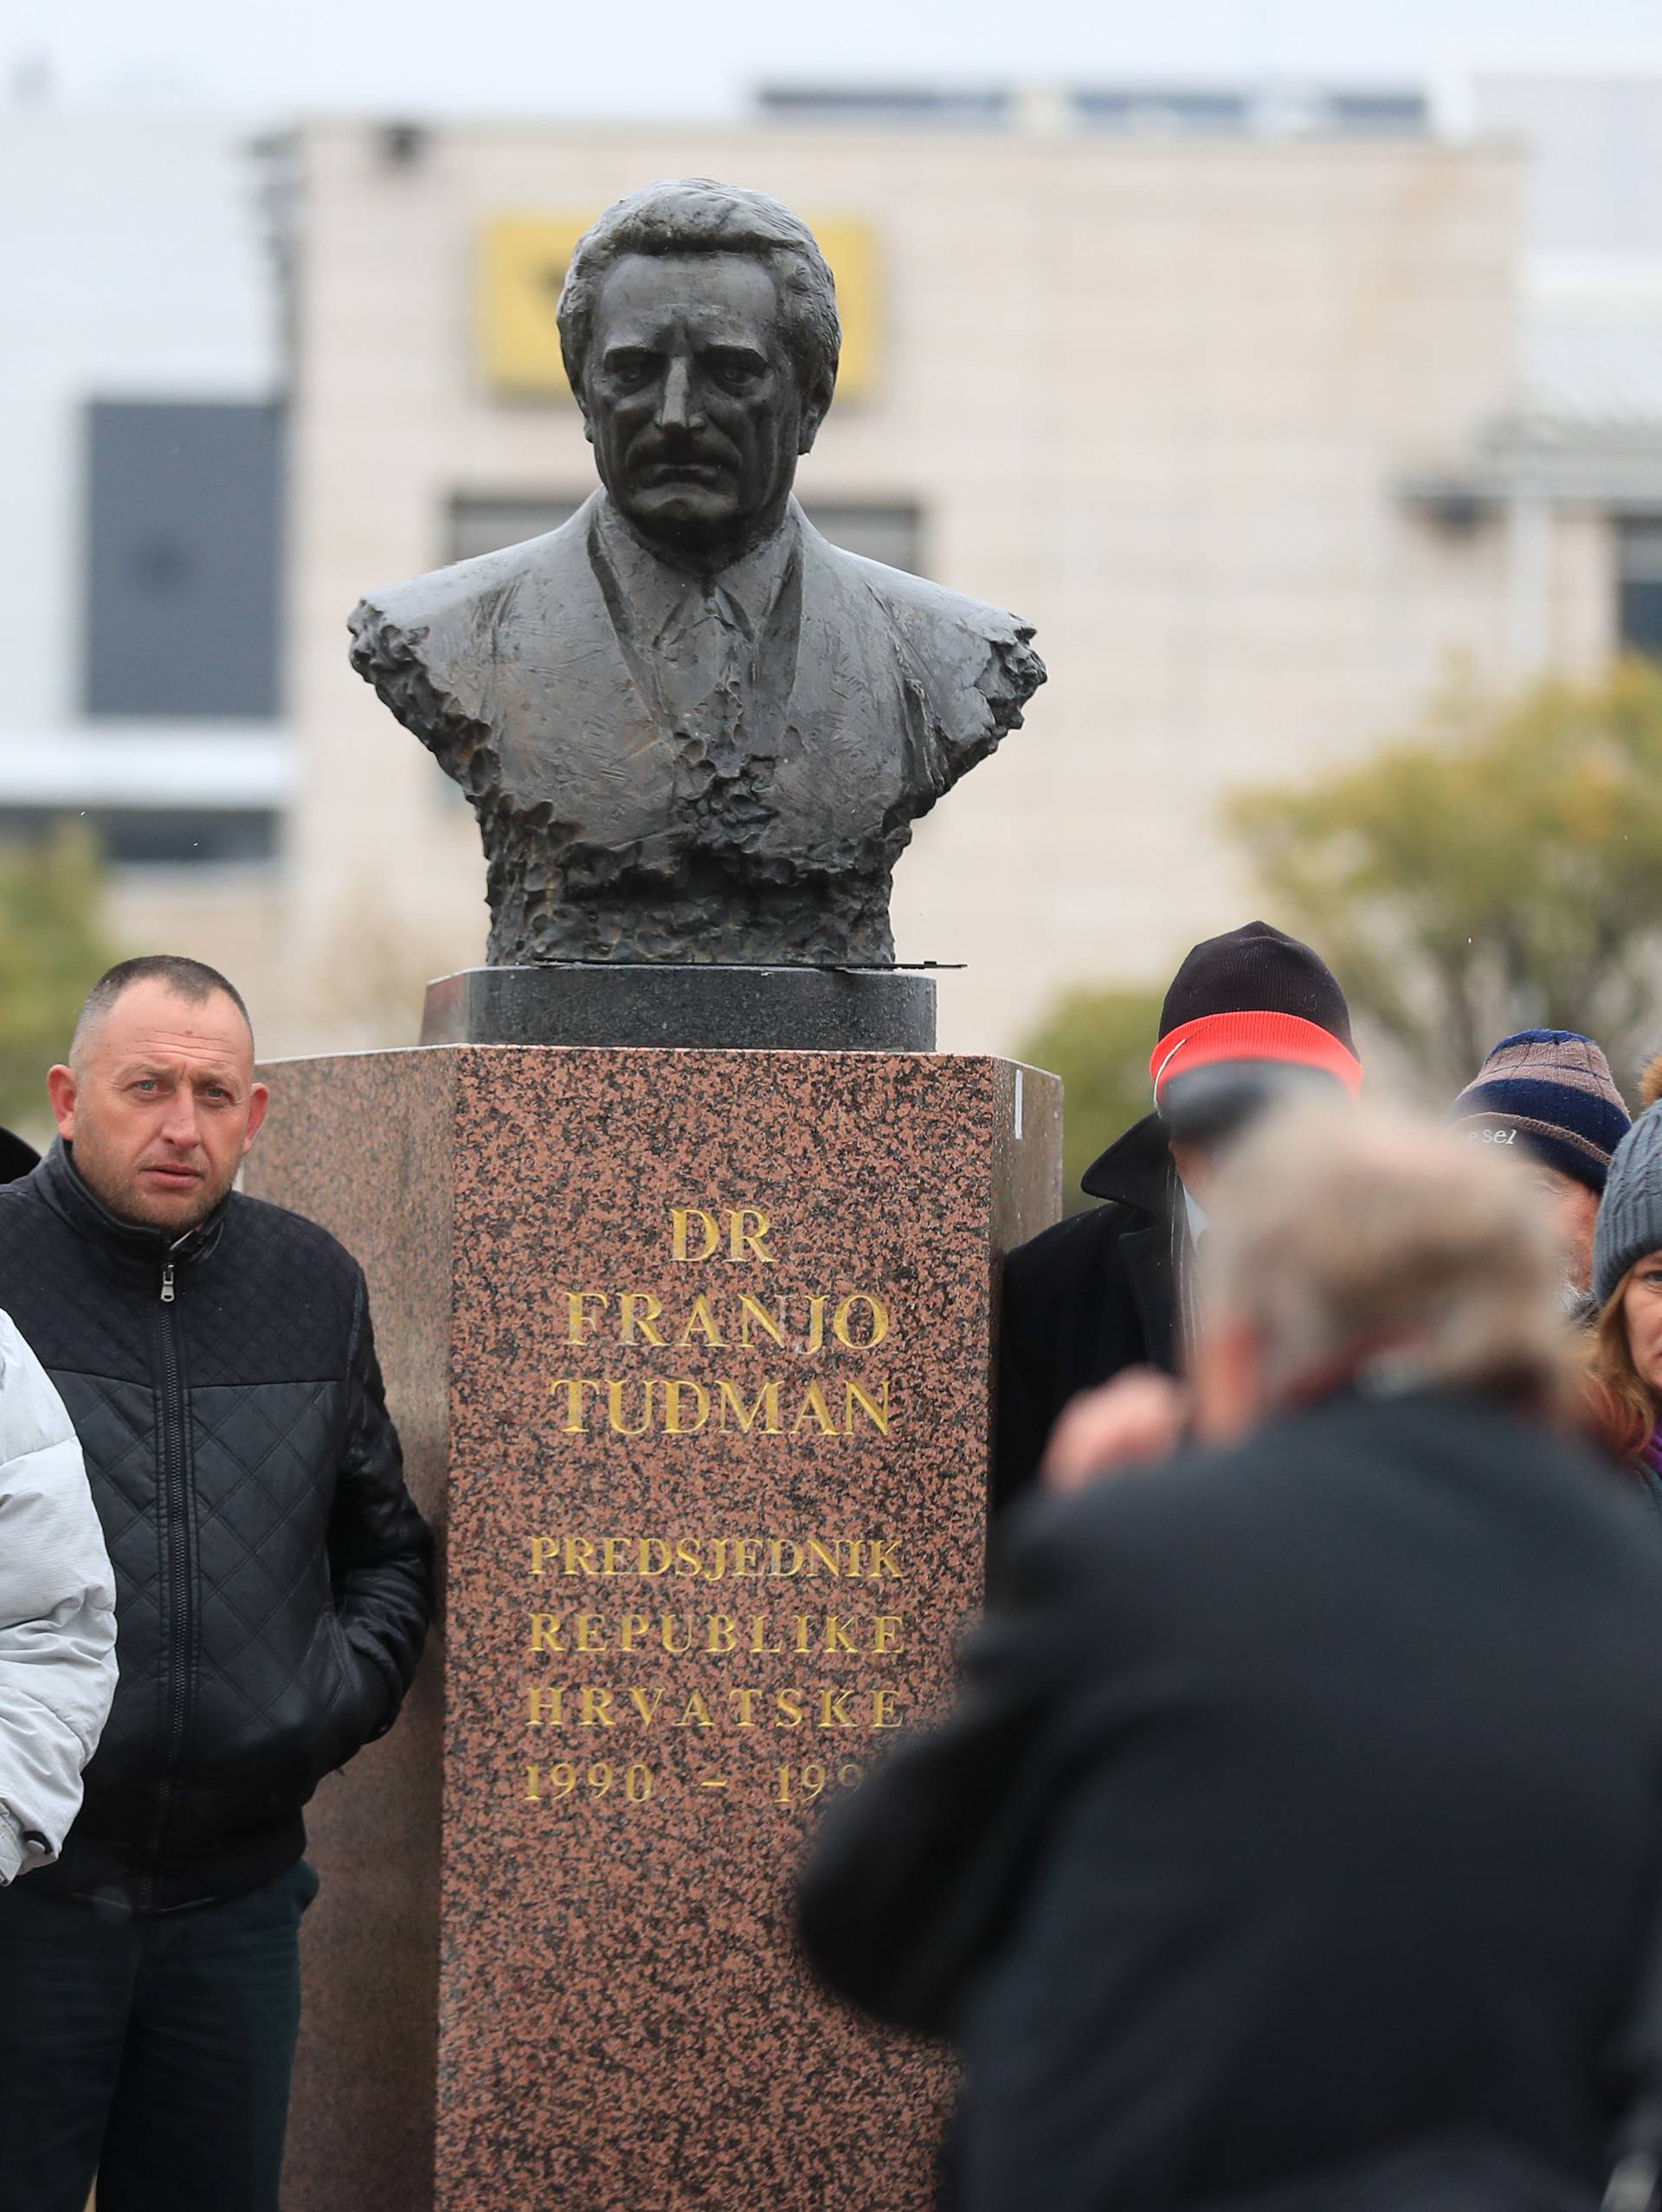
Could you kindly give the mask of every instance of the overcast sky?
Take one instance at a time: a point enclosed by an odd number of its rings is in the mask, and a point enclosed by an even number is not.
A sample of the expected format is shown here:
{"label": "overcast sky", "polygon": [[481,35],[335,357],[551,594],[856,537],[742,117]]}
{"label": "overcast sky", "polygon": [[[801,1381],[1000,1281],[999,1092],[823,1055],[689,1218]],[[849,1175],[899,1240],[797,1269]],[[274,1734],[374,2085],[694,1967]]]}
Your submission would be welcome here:
{"label": "overcast sky", "polygon": [[1435,80],[1477,65],[1662,71],[1662,0],[0,0],[0,81],[48,87],[55,99],[187,100],[245,107],[443,113],[707,115],[741,112],[752,88],[768,80],[912,81],[1295,75]]}

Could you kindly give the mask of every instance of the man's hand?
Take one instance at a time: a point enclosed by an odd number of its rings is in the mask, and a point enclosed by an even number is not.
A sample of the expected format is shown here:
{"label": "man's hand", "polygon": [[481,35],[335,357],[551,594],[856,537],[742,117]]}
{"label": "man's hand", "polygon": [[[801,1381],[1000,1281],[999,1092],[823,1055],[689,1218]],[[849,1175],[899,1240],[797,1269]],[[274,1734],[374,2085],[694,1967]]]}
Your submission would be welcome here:
{"label": "man's hand", "polygon": [[1055,1424],[1040,1470],[1041,1485],[1053,1493],[1071,1493],[1125,1466],[1157,1461],[1169,1455],[1182,1441],[1190,1412],[1187,1395],[1172,1378],[1151,1368],[1130,1369],[1105,1385],[1074,1397]]}

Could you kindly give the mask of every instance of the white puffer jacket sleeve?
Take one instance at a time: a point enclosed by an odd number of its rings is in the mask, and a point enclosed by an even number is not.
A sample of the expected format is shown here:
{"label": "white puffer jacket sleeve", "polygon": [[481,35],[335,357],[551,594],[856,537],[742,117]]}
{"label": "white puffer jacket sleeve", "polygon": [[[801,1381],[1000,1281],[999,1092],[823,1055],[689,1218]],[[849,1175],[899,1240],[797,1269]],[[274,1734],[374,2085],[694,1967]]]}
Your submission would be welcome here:
{"label": "white puffer jacket sleeve", "polygon": [[97,1746],[116,1683],[114,1596],[112,1571],[74,1431],[55,1388],[8,1317],[0,1312],[0,1884],[55,1857],[81,1804],[82,1769]]}

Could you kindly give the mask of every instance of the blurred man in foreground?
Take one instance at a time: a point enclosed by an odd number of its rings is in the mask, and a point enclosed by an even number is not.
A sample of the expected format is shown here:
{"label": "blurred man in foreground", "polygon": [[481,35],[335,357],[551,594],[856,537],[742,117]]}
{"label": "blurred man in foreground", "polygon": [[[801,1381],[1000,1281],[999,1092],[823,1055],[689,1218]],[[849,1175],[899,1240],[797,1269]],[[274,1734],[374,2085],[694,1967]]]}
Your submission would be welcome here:
{"label": "blurred man in foreground", "polygon": [[[958,1709],[938,1732],[908,1743],[830,1820],[802,1890],[806,1943],[828,1982],[887,2022],[952,2036],[969,2062],[957,2162],[958,2212],[1145,2212],[1313,2184],[1346,2168],[1402,2158],[1411,2176],[1394,2202],[1426,2205],[1464,2141],[1485,2169],[1517,2165],[1515,2207],[1551,2204],[1598,2177],[1612,2111],[1607,2042],[1630,1996],[1662,1869],[1662,1563],[1641,1506],[1555,1426],[1565,1352],[1550,1232],[1507,1163],[1411,1125],[1302,1108],[1246,1138],[1220,1174],[1201,1267],[1208,1312],[1195,1364],[1195,1443],[1067,1497],[1035,1500],[1008,1525],[994,1602],[968,1647]],[[1143,1376],[1079,1406],[1055,1449],[1157,1448],[1177,1428],[1176,1385]]]}
{"label": "blurred man in foreground", "polygon": [[0,2212],[83,2212],[96,2168],[100,2212],[275,2212],[300,2002],[298,1925],[318,1884],[304,1861],[303,1805],[321,1780],[392,1725],[420,1655],[429,1609],[428,1532],[407,1492],[377,1363],[362,1270],[323,1229],[232,1189],[266,1110],[246,1009],[227,978],[194,961],[158,955],[114,968],[88,995],[67,1061],[48,1077],[61,1140],[30,1177],[0,1189],[0,1299],[46,1369],[74,1422],[115,1573],[119,1677],[110,1719],[85,1777],[85,1802],[56,1862],[0,1893]]}

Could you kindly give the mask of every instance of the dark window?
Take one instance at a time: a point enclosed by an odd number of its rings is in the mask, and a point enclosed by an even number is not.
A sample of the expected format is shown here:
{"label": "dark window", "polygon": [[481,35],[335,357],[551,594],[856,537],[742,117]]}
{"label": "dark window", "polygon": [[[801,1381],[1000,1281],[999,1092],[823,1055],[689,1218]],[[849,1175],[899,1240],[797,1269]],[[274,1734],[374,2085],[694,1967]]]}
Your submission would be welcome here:
{"label": "dark window", "polygon": [[279,712],[280,532],[283,420],[279,408],[265,404],[123,403],[94,403],[88,410],[84,690],[87,713],[105,718],[270,719]]}
{"label": "dark window", "polygon": [[1227,132],[1246,130],[1251,119],[1251,100],[1246,91],[1230,88],[1167,87],[1083,87],[1073,94],[1075,110],[1084,121],[1100,128],[1148,132]]}
{"label": "dark window", "polygon": [[[109,863],[123,867],[182,867],[203,865],[241,865],[271,861],[276,854],[278,817],[267,809],[90,809],[78,811],[71,817],[92,832]],[[61,817],[47,809],[0,809],[0,843],[10,838],[30,839],[48,834]]]}
{"label": "dark window", "polygon": [[1619,636],[1622,649],[1662,659],[1662,516],[1627,520],[1618,527]]}
{"label": "dark window", "polygon": [[1013,94],[1005,87],[764,87],[757,96],[761,113],[769,118],[819,123],[866,122],[886,124],[997,125],[1008,119],[1015,106]]}
{"label": "dark window", "polygon": [[[466,559],[544,534],[568,520],[582,502],[570,497],[461,497],[452,502],[448,554],[451,560]],[[909,504],[817,501],[805,504],[809,519],[828,540],[851,552],[912,572],[918,572],[921,521],[918,509]]]}

